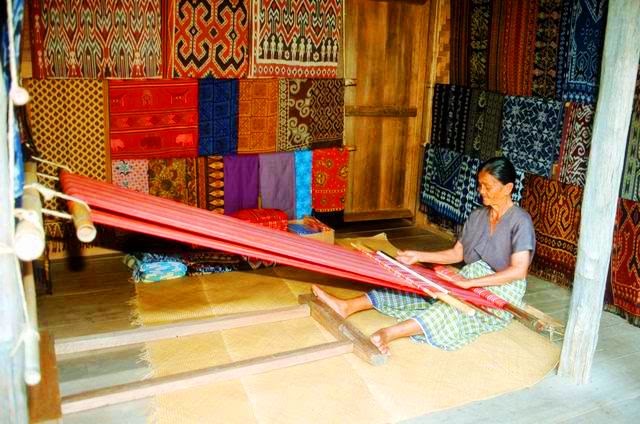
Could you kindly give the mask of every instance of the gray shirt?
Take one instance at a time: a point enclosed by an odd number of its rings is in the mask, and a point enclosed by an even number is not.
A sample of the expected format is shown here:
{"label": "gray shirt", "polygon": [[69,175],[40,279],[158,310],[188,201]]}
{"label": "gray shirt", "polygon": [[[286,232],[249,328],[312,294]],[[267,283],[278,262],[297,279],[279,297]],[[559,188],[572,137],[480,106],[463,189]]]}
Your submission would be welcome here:
{"label": "gray shirt", "polygon": [[527,211],[514,204],[502,217],[495,227],[491,235],[489,217],[490,209],[486,206],[473,211],[465,224],[459,240],[463,246],[464,254],[464,262],[468,264],[481,259],[491,266],[497,272],[510,266],[510,258],[513,253],[529,250],[532,258],[535,251],[535,232],[531,218]]}

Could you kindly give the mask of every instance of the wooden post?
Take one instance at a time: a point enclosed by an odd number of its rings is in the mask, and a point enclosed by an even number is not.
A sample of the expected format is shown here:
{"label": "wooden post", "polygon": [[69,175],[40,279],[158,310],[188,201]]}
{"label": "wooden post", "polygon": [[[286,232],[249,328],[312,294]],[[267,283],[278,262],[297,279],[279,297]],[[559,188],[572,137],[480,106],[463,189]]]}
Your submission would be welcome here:
{"label": "wooden post", "polygon": [[607,20],[597,107],[595,115],[590,156],[583,200],[577,261],[569,316],[558,374],[570,378],[577,384],[583,384],[589,381],[602,311],[604,293],[611,252],[613,229],[631,112],[640,51],[640,0],[610,0]]}

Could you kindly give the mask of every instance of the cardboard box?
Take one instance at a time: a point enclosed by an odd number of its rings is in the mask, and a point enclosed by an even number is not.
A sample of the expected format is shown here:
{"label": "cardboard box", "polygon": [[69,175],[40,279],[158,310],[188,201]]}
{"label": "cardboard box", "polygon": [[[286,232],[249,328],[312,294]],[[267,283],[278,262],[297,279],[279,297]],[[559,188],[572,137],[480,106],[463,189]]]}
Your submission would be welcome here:
{"label": "cardboard box", "polygon": [[[313,239],[330,244],[334,244],[335,235],[335,231],[327,226],[326,229],[327,230],[309,234],[298,234],[299,236]],[[290,220],[288,224],[297,224],[304,225],[306,224],[304,219],[300,219],[298,220]]]}

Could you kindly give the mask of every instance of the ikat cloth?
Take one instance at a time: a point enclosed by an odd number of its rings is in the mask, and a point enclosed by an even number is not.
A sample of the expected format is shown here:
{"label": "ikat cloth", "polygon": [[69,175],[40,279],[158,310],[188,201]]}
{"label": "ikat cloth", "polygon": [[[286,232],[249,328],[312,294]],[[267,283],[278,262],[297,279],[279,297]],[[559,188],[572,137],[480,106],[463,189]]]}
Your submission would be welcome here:
{"label": "ikat cloth", "polygon": [[174,159],[151,159],[148,164],[149,194],[178,202],[192,206],[197,206],[197,171],[195,158],[176,158]]}
{"label": "ikat cloth", "polygon": [[198,80],[198,108],[199,112],[198,117],[199,132],[198,155],[204,156],[234,154],[237,152],[238,134],[238,80],[221,80],[208,78]]}
{"label": "ikat cloth", "polygon": [[224,162],[222,156],[209,156],[205,157],[198,157],[197,162],[198,182],[197,186],[198,194],[198,207],[212,211],[220,214],[224,213]]}
{"label": "ikat cloth", "polygon": [[280,79],[279,85],[278,125],[277,142],[277,151],[292,151],[309,148],[311,141],[311,107],[313,92],[313,80],[305,79]]}
{"label": "ikat cloth", "polygon": [[465,150],[471,93],[470,89],[465,87],[453,85],[436,84],[432,110],[433,112],[432,123],[431,144],[449,149],[450,150],[461,153]]}
{"label": "ikat cloth", "polygon": [[[457,309],[441,301],[411,293],[397,291],[390,289],[383,288],[370,291],[367,295],[375,309],[386,315],[396,318],[400,322],[411,319],[417,322],[423,333],[411,337],[414,341],[428,344],[440,349],[451,351],[459,349],[475,340],[483,334],[504,329],[511,321],[512,315],[504,310],[492,309],[493,315],[482,313],[477,313],[473,316],[468,316]],[[521,307],[526,288],[526,279],[520,279],[503,285],[489,286],[485,288],[513,305]],[[459,272],[462,277],[469,279],[483,277],[494,273],[490,266],[483,261],[479,261],[465,265]]]}
{"label": "ikat cloth", "polygon": [[277,0],[254,0],[252,4],[252,36],[251,75],[255,77],[314,78],[335,78],[340,54],[343,0],[325,0],[320,2],[309,0],[293,0],[285,2]]}
{"label": "ikat cloth", "polygon": [[558,101],[527,97],[506,96],[503,108],[503,115],[501,135],[501,148],[505,156],[510,159],[514,166],[522,171],[548,177],[550,176],[552,166],[559,154],[563,114],[563,104]]}
{"label": "ikat cloth", "polygon": [[557,63],[558,59],[558,48],[560,29],[560,24],[563,0],[538,0],[538,11],[536,27],[535,50],[533,65],[532,95],[537,97],[550,98],[555,98],[556,94]]}
{"label": "ikat cloth", "polygon": [[563,129],[559,161],[560,169],[560,181],[566,184],[571,184],[583,187],[585,183],[591,143],[593,122],[595,107],[589,104],[581,104],[570,102],[565,108]]}
{"label": "ikat cloth", "polygon": [[465,154],[481,159],[483,161],[487,160],[498,155],[499,149],[500,133],[502,122],[502,113],[504,98],[501,94],[478,89],[473,89],[471,92],[468,123],[464,150]]}
{"label": "ikat cloth", "polygon": [[30,0],[31,33],[33,70],[35,78],[89,78],[93,79],[114,78],[146,78],[161,77],[163,72],[161,32],[161,0],[138,0],[134,1],[98,0]]}
{"label": "ikat cloth", "polygon": [[627,144],[623,174],[621,192],[620,196],[623,198],[636,201],[640,201],[640,67],[639,69],[634,96],[633,106]]}
{"label": "ikat cloth", "polygon": [[312,162],[312,207],[315,212],[332,212],[343,211],[345,207],[345,200],[348,181],[349,153],[347,149],[328,148],[326,149],[317,149],[313,151]]}
{"label": "ikat cloth", "polygon": [[275,152],[278,121],[278,102],[279,82],[275,79],[241,79],[239,83],[239,106],[238,129],[238,153],[262,153]]}

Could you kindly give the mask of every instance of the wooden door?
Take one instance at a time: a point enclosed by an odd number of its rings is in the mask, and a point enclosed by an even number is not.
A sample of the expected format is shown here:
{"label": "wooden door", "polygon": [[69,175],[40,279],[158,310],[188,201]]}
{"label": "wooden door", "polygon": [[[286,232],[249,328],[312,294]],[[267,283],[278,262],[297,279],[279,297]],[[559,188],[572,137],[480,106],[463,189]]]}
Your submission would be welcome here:
{"label": "wooden door", "polygon": [[348,196],[346,200],[345,221],[410,217],[415,214],[423,137],[423,121],[429,17],[429,4],[401,1],[346,0],[344,34],[345,39],[344,76],[346,80],[345,97],[345,144],[351,149]]}

